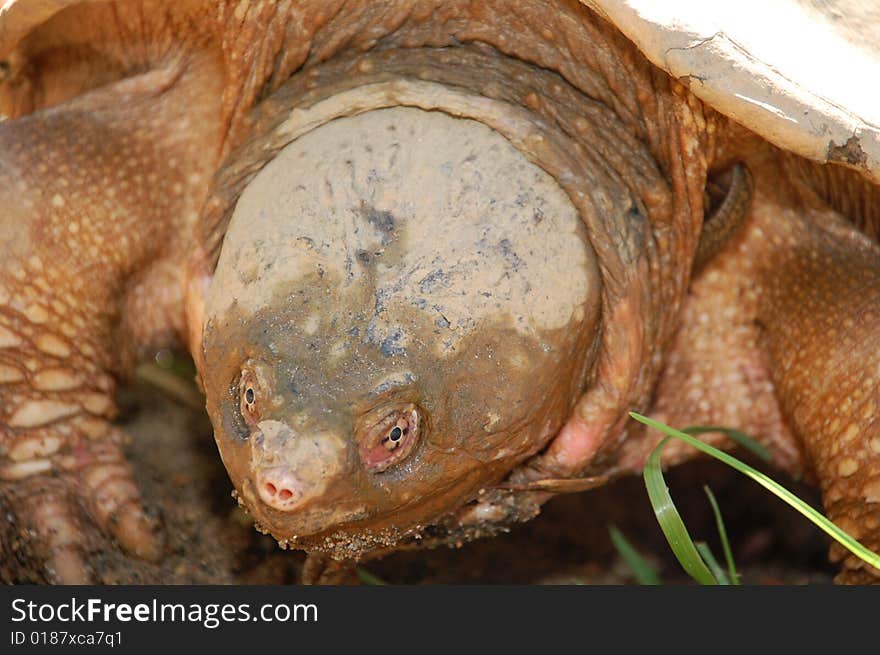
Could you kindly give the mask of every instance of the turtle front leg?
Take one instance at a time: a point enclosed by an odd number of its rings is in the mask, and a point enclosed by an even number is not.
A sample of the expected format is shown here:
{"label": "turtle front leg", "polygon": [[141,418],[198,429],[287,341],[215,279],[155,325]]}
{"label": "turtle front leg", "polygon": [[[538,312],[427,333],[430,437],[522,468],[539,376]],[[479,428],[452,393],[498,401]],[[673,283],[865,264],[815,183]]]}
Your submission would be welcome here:
{"label": "turtle front leg", "polygon": [[[18,563],[15,571],[3,571],[4,577],[22,578],[21,559],[25,559],[26,578],[67,584],[86,584],[100,579],[89,563],[89,555],[106,547],[106,540],[109,536],[126,551],[140,558],[151,561],[159,560],[163,552],[164,540],[158,513],[144,503],[129,466],[120,448],[125,435],[107,424],[105,436],[96,438],[77,430],[74,422],[46,429],[22,432],[3,439],[12,443],[16,455],[35,444],[59,444],[58,452],[48,453],[48,447],[31,459],[18,461],[5,459],[0,475],[4,478],[0,484],[7,517],[12,517],[2,536],[3,547],[17,557],[6,561]],[[62,446],[58,436],[61,432],[65,438]]]}
{"label": "turtle front leg", "polygon": [[[759,309],[757,319],[763,333],[763,345],[770,356],[772,373],[783,412],[804,446],[809,461],[820,482],[825,508],[830,519],[873,551],[880,552],[880,318],[880,248],[833,212],[784,209],[766,198],[756,206],[756,225],[740,252],[752,251],[758,274]],[[834,544],[831,558],[843,562],[838,582],[855,583],[880,583],[880,572]]]}
{"label": "turtle front leg", "polygon": [[117,367],[109,347],[113,312],[99,309],[82,296],[85,280],[69,278],[64,265],[52,257],[44,257],[37,246],[26,260],[14,256],[6,259],[0,273],[0,481],[0,493],[5,497],[7,514],[16,518],[0,538],[0,551],[28,552],[36,561],[45,563],[45,576],[50,582],[85,583],[93,578],[83,554],[100,548],[100,540],[90,525],[94,524],[132,553],[147,559],[157,559],[162,549],[156,516],[145,510],[140,494],[120,448],[125,436],[110,424],[116,413],[114,398],[115,382],[109,372]]}
{"label": "turtle front leg", "polygon": [[160,70],[114,84],[63,105],[0,124],[0,505],[9,519],[0,530],[0,578],[10,581],[23,579],[79,584],[100,578],[89,562],[95,552],[108,548],[107,537],[136,557],[154,561],[162,555],[163,541],[156,513],[147,509],[121,448],[127,437],[113,424],[115,376],[124,375],[146,343],[183,331],[182,273],[187,241],[216,157],[216,135],[209,131],[214,108],[197,89],[186,86],[188,71]]}

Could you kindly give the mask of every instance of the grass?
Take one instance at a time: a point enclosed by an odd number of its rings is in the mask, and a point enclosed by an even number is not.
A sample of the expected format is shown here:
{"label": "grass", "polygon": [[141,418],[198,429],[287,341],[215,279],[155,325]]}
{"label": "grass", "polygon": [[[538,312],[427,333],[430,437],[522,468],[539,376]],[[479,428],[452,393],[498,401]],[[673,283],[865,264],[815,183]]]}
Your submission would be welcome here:
{"label": "grass", "polygon": [[370,586],[383,586],[387,584],[385,581],[361,566],[356,567],[356,573],[358,578],[361,583]]}
{"label": "grass", "polygon": [[610,526],[609,530],[612,542],[627,564],[634,574],[638,583],[642,585],[659,585],[663,584],[659,575],[651,564],[630,543],[619,530],[616,526]]}
{"label": "grass", "polygon": [[[717,502],[709,487],[703,487],[714,514],[727,570],[720,565],[706,543],[693,541],[676,508],[664,480],[661,463],[661,453],[670,439],[678,439],[723,462],[750,478],[801,513],[845,548],[870,565],[880,570],[880,556],[865,547],[815,509],[769,477],[731,455],[698,440],[693,435],[711,432],[722,432],[766,461],[770,461],[770,453],[748,436],[738,431],[715,426],[700,426],[678,430],[631,411],[632,418],[667,435],[649,455],[643,471],[647,492],[659,524],[674,554],[684,570],[699,584],[739,585],[739,580],[722,516]],[[616,528],[611,527],[611,539],[618,551],[633,571],[637,581],[643,584],[660,584],[660,578],[641,555],[629,544]]]}

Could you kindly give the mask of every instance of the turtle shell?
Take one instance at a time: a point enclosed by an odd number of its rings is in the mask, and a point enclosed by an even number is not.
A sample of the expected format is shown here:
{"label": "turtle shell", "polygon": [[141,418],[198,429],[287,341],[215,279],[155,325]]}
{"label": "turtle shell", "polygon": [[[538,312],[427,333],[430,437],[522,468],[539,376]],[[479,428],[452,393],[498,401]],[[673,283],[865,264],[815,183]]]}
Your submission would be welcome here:
{"label": "turtle shell", "polygon": [[836,162],[856,169],[875,182],[880,182],[880,104],[874,80],[880,79],[880,7],[853,0],[764,0],[751,10],[738,3],[706,3],[695,0],[588,0],[584,3],[612,23],[637,46],[651,62],[687,85],[692,93],[719,112],[731,118],[780,147],[817,162]]}
{"label": "turtle shell", "polygon": [[[880,183],[880,104],[874,82],[880,77],[880,9],[855,0],[764,0],[752,11],[735,3],[707,3],[696,0],[581,0],[586,5],[614,25],[638,47],[648,60],[685,84],[696,97],[781,148],[817,162],[834,162],[856,169],[875,183]],[[89,0],[3,0],[0,4],[0,63],[11,58],[19,42],[32,30],[68,6]]]}

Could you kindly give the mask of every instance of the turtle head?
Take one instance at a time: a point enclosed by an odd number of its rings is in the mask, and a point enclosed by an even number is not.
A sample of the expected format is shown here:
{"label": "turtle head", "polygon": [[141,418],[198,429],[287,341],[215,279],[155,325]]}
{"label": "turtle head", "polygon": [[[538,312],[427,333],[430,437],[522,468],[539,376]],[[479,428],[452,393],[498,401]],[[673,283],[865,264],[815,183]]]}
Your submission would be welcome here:
{"label": "turtle head", "polygon": [[240,497],[257,521],[276,537],[310,549],[328,548],[344,535],[349,553],[384,546],[458,508],[487,486],[497,483],[517,464],[541,449],[562,425],[583,384],[599,315],[599,272],[578,213],[559,185],[498,133],[478,122],[413,108],[391,108],[331,121],[288,144],[254,177],[237,200],[207,300],[202,373],[217,444]]}

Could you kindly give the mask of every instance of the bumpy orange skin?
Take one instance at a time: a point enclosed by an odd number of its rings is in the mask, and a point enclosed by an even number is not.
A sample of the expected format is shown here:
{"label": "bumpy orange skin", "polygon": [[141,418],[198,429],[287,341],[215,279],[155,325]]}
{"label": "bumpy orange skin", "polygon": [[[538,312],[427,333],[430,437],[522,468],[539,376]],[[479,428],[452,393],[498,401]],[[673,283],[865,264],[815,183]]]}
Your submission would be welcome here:
{"label": "bumpy orange skin", "polygon": [[[618,222],[592,243],[603,268],[601,332],[594,368],[567,423],[544,451],[512,473],[513,482],[596,473],[623,473],[638,468],[657,437],[625,423],[627,410],[636,409],[675,423],[723,423],[749,431],[774,445],[779,465],[816,476],[830,516],[875,550],[880,548],[880,436],[877,425],[879,256],[877,245],[859,230],[876,235],[876,217],[864,207],[874,202],[876,191],[848,174],[829,176],[788,156],[722,119],[646,61],[620,34],[573,2],[268,2],[169,2],[133,0],[70,6],[37,28],[11,51],[0,89],[0,110],[11,119],[0,125],[0,490],[18,522],[1,535],[3,551],[26,553],[33,564],[2,572],[7,579],[41,578],[69,582],[100,578],[83,553],[107,546],[106,534],[140,557],[161,557],[161,533],[142,501],[118,447],[122,436],[112,427],[114,383],[148,347],[177,340],[189,343],[200,365],[203,297],[212,272],[212,252],[223,235],[209,219],[227,188],[211,188],[216,171],[235,165],[235,150],[260,124],[259,105],[297,71],[347,50],[486,43],[501,53],[557,72],[611,115],[594,147],[621,187],[606,198],[611,205],[625,197],[640,202],[648,220],[638,228]],[[689,277],[704,214],[703,191],[708,174],[745,161],[755,180],[755,200],[745,228],[692,282]],[[545,496],[498,493],[461,514],[462,522],[527,516]],[[841,581],[876,581],[879,573],[846,558]],[[585,119],[580,127],[587,136],[597,124]],[[539,98],[526,96],[521,104],[533,107]]]}

